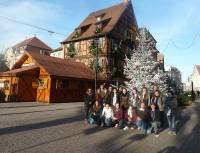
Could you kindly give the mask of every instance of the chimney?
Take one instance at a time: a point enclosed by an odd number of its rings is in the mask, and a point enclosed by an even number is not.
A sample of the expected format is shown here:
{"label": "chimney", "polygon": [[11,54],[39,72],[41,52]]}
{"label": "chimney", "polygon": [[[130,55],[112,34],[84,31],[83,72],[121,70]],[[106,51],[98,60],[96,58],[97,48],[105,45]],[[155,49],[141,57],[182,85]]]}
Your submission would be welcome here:
{"label": "chimney", "polygon": [[128,0],[123,0],[123,3],[128,3],[130,1]]}

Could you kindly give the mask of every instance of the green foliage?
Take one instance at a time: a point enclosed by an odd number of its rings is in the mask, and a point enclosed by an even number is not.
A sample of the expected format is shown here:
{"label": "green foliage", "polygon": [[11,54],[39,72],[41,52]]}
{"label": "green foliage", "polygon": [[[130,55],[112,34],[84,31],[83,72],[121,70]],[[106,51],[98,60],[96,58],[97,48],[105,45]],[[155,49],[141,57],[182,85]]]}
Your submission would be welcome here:
{"label": "green foliage", "polygon": [[76,51],[74,45],[73,44],[69,44],[71,45],[66,49],[68,50],[67,55],[72,58],[76,55]]}
{"label": "green foliage", "polygon": [[95,34],[98,34],[102,32],[102,29],[98,27],[97,27],[95,31]]}
{"label": "green foliage", "polygon": [[185,94],[178,96],[177,99],[179,106],[186,106],[191,104],[191,95],[186,93]]}
{"label": "green foliage", "polygon": [[92,60],[90,64],[90,68],[94,70],[95,70],[96,68],[98,73],[103,71],[103,68],[100,66],[99,65],[98,61],[96,64],[96,60]]}
{"label": "green foliage", "polygon": [[97,47],[94,43],[93,41],[88,48],[89,49],[89,53],[94,56],[96,56]]}
{"label": "green foliage", "polygon": [[80,33],[76,31],[73,37],[72,38],[72,39],[80,37]]}

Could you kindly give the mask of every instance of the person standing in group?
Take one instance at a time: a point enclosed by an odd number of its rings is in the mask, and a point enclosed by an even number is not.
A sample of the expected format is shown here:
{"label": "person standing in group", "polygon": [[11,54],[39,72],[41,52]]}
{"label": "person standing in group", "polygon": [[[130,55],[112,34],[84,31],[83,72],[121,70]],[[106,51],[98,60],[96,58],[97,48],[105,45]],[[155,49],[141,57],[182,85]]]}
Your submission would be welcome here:
{"label": "person standing in group", "polygon": [[100,89],[98,88],[96,92],[95,99],[95,100],[99,102],[100,106],[101,104],[101,100]]}
{"label": "person standing in group", "polygon": [[174,95],[173,91],[169,91],[166,93],[165,106],[165,114],[166,112],[169,127],[169,131],[170,129],[169,134],[177,135],[176,134],[176,116],[178,104],[176,97]]}
{"label": "person standing in group", "polygon": [[112,105],[115,106],[117,102],[118,104],[119,102],[119,96],[117,92],[117,88],[116,90],[114,87],[113,92],[111,99],[112,97],[111,101],[112,99]]}
{"label": "person standing in group", "polygon": [[121,86],[118,88],[118,93],[119,97],[121,97],[123,89]]}
{"label": "person standing in group", "polygon": [[152,131],[153,130],[156,138],[157,136],[158,138],[159,134],[160,119],[160,113],[157,107],[158,106],[152,103],[151,105],[150,118],[150,128],[149,128],[147,133],[149,133],[149,135]]}
{"label": "person standing in group", "polygon": [[164,110],[165,105],[163,97],[161,97],[161,94],[159,90],[156,90],[154,93],[153,97],[151,98],[149,106],[152,106],[150,105],[155,104],[158,108],[160,112],[161,118],[161,122],[160,127],[163,128],[164,128],[165,120],[166,120],[166,116]]}
{"label": "person standing in group", "polygon": [[112,86],[109,86],[108,91],[107,104],[108,102],[111,106],[112,104],[112,102],[113,93],[112,89],[113,91]]}
{"label": "person standing in group", "polygon": [[150,98],[151,100],[154,95],[155,91],[157,91],[158,90],[159,92],[159,89],[157,85],[154,85],[153,88],[152,92],[150,94]]}
{"label": "person standing in group", "polygon": [[105,87],[104,90],[104,91],[102,95],[103,105],[104,107],[105,105],[105,103],[109,103],[110,105],[108,98],[109,94],[108,96],[108,91]]}
{"label": "person standing in group", "polygon": [[137,108],[139,107],[139,96],[138,92],[136,88],[133,88],[131,98],[130,104],[134,107]]}
{"label": "person standing in group", "polygon": [[148,104],[150,99],[150,94],[149,96],[148,91],[146,87],[143,87],[142,90],[140,98],[140,103],[144,103],[146,107],[147,108],[148,108]]}
{"label": "person standing in group", "polygon": [[103,106],[103,102],[104,90],[104,86],[105,85],[101,84],[99,90],[100,90],[99,93],[99,101],[102,106]]}
{"label": "person standing in group", "polygon": [[112,123],[113,114],[113,110],[111,106],[107,103],[106,102],[102,112],[101,119],[101,124],[102,128],[104,126],[110,127]]}
{"label": "person standing in group", "polygon": [[120,106],[124,112],[125,114],[129,106],[129,96],[126,89],[124,88],[123,88],[121,97],[120,98]]}
{"label": "person standing in group", "polygon": [[89,88],[86,92],[85,96],[84,97],[84,103],[85,117],[85,123],[88,123],[88,119],[90,110],[93,105],[95,101],[95,98],[94,93],[93,93],[91,88]]}

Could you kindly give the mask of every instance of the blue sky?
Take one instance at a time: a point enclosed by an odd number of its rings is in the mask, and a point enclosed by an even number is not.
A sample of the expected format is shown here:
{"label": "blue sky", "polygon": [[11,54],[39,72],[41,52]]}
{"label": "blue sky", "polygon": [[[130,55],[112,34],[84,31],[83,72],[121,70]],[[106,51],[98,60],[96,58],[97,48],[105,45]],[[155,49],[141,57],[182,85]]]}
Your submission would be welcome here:
{"label": "blue sky", "polygon": [[[138,24],[141,27],[147,27],[158,42],[157,45],[158,49],[165,54],[165,64],[175,66],[180,69],[183,75],[183,80],[186,80],[188,76],[192,73],[195,64],[200,64],[200,54],[199,52],[200,46],[199,42],[200,38],[199,34],[200,20],[198,8],[200,5],[200,0],[155,0],[151,1],[147,0],[132,0]],[[0,0],[0,15],[16,19],[28,23],[40,26],[48,29],[54,31],[65,34],[67,36],[90,12],[110,6],[122,2],[122,0],[44,0]],[[15,23],[0,18],[0,50],[9,46],[11,46],[24,39],[35,35],[42,39],[44,42],[48,43],[50,47],[55,48],[59,46],[59,42],[65,39],[65,36],[55,35],[42,31]]]}

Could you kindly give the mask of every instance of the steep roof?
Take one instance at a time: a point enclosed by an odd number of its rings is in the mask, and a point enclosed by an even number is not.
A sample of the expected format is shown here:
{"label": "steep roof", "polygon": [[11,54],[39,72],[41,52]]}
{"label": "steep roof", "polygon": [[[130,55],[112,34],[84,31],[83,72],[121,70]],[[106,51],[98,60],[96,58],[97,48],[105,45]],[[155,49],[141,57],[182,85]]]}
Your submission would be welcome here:
{"label": "steep roof", "polygon": [[37,70],[33,72],[35,72],[39,70],[39,67],[37,66],[27,66],[25,67],[24,67],[12,70],[1,73],[1,75],[6,76],[15,76],[27,74],[27,73],[31,73],[33,69],[34,70]]}
{"label": "steep roof", "polygon": [[62,51],[63,48],[61,47],[59,47],[55,49],[50,52],[53,53],[58,51]]}
{"label": "steep roof", "polygon": [[200,76],[200,65],[196,65],[197,70]]}
{"label": "steep roof", "polygon": [[[86,79],[90,80],[94,80],[95,76],[95,75],[94,71],[93,71],[84,64],[80,62],[76,62],[75,60],[71,59],[62,59],[54,57],[41,55],[41,54],[30,52],[26,52],[20,59],[13,67],[13,69],[19,68],[22,63],[29,57],[33,57],[32,58],[37,66],[42,67],[49,75],[53,76],[57,76],[73,78]],[[104,78],[103,77],[99,75],[99,80],[104,80]]]}
{"label": "steep roof", "polygon": [[26,39],[23,41],[13,46],[13,48],[18,48],[23,46],[27,46],[28,45],[29,46],[36,47],[44,49],[51,51],[52,49],[46,44],[38,38],[36,37],[31,37],[33,38]]}
{"label": "steep roof", "polygon": [[[131,2],[126,2],[128,3],[121,3],[108,8],[97,11],[90,14],[89,15],[79,26],[78,28],[85,28],[84,32],[77,38],[73,38],[76,32],[77,31],[72,32],[67,39],[66,39],[61,43],[65,43],[78,40],[84,39],[96,36],[103,35],[104,35],[111,32],[116,25],[122,15],[129,5],[132,5]],[[97,17],[100,16],[101,16],[101,22],[107,22],[105,26],[100,34],[95,34],[96,27],[97,21]]]}

